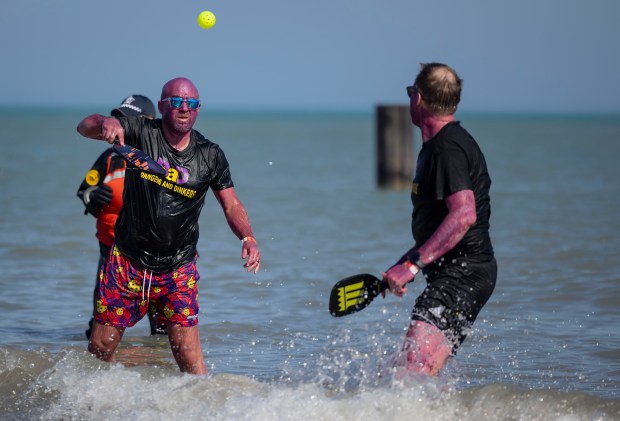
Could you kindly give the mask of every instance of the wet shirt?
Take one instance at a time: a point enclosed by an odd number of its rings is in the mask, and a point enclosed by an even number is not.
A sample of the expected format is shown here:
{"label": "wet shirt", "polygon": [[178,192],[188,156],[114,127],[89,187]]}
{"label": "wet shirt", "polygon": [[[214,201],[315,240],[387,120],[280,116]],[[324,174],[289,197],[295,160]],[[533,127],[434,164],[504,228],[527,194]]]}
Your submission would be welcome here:
{"label": "wet shirt", "polygon": [[234,186],[230,174],[229,165],[223,152],[218,145],[204,138],[199,132],[192,129],[189,146],[182,151],[177,151],[168,144],[163,135],[160,119],[149,120],[138,117],[118,117],[125,131],[125,143],[141,150],[153,158],[167,170],[167,176],[163,177],[128,166],[126,172],[123,206],[116,224],[115,233],[117,246],[123,254],[143,267],[158,273],[168,272],[192,260],[196,254],[196,247],[199,235],[198,220],[208,189],[223,190]]}
{"label": "wet shirt", "polygon": [[424,244],[437,229],[448,213],[445,199],[454,193],[465,190],[472,190],[475,198],[477,221],[468,231],[456,247],[444,256],[445,260],[466,258],[470,261],[481,262],[490,260],[493,256],[493,250],[489,234],[489,220],[491,212],[489,192],[491,183],[484,156],[475,140],[456,120],[444,126],[436,136],[424,143],[417,160],[416,173],[413,181],[411,198],[414,207],[412,217],[412,234],[418,246]]}

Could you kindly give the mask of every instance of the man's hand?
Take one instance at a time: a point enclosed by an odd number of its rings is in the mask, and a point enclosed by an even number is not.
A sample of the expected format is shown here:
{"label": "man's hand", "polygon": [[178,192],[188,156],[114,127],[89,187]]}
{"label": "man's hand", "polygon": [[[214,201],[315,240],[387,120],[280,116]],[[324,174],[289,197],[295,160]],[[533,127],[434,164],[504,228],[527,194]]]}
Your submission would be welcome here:
{"label": "man's hand", "polygon": [[104,119],[101,124],[101,131],[100,138],[106,141],[112,145],[118,137],[118,144],[124,145],[124,130],[120,123],[117,119],[113,117],[109,117]]}
{"label": "man's hand", "polygon": [[244,265],[248,272],[254,271],[254,273],[257,273],[260,267],[260,260],[261,256],[257,246],[256,238],[249,236],[242,239],[242,259],[247,259]]}
{"label": "man's hand", "polygon": [[[407,291],[406,285],[414,279],[415,275],[409,267],[403,263],[397,263],[386,272],[383,273],[383,280],[388,283],[390,291],[395,295],[401,298]],[[414,267],[418,267],[414,265]]]}
{"label": "man's hand", "polygon": [[104,140],[111,144],[118,138],[118,142],[120,145],[124,145],[124,131],[118,119],[114,117],[108,117],[98,114],[93,114],[83,119],[77,126],[77,131],[83,136],[93,139]]}

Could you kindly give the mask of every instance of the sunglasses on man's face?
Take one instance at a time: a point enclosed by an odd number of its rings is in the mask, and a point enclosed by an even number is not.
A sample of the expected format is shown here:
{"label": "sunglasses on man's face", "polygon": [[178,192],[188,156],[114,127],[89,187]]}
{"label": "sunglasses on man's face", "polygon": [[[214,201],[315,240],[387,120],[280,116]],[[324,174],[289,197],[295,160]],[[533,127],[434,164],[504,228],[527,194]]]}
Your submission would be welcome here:
{"label": "sunglasses on man's face", "polygon": [[184,99],[180,97],[170,97],[168,98],[164,98],[160,101],[169,101],[172,108],[176,109],[180,109],[183,103],[183,102],[187,103],[188,108],[191,110],[195,110],[200,107],[201,103],[199,99],[192,98]]}

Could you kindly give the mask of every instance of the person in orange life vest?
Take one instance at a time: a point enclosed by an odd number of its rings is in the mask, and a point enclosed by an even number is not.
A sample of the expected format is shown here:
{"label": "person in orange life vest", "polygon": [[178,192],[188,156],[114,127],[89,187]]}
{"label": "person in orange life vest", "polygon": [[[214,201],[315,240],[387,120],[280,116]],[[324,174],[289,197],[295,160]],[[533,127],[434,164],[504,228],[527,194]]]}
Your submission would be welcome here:
{"label": "person in orange life vest", "polygon": [[[114,152],[113,148],[108,148],[100,155],[86,175],[77,192],[77,196],[82,200],[85,206],[85,214],[90,213],[97,219],[96,226],[97,231],[96,236],[99,241],[100,254],[98,268],[100,268],[107,256],[114,241],[114,228],[122,203],[126,163],[121,157]],[[141,116],[152,121],[156,116],[155,105],[148,97],[136,94],[125,98],[119,106],[111,111],[111,116]],[[155,309],[149,308],[149,321],[152,334],[167,334],[165,322],[157,320]],[[85,333],[89,340],[93,320],[91,316],[88,329]],[[97,276],[95,288],[95,294],[99,286],[99,277]],[[96,309],[95,301],[92,308]]]}

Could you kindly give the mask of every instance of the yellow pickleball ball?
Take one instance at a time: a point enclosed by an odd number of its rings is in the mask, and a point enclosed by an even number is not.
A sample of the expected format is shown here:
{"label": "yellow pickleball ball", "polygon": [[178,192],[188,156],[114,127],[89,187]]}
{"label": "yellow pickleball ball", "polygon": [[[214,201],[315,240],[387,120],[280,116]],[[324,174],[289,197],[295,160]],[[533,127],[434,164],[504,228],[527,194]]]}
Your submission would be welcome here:
{"label": "yellow pickleball ball", "polygon": [[216,18],[214,14],[212,12],[208,11],[202,11],[198,16],[198,17],[197,21],[200,27],[204,29],[209,29],[214,26],[216,22]]}

